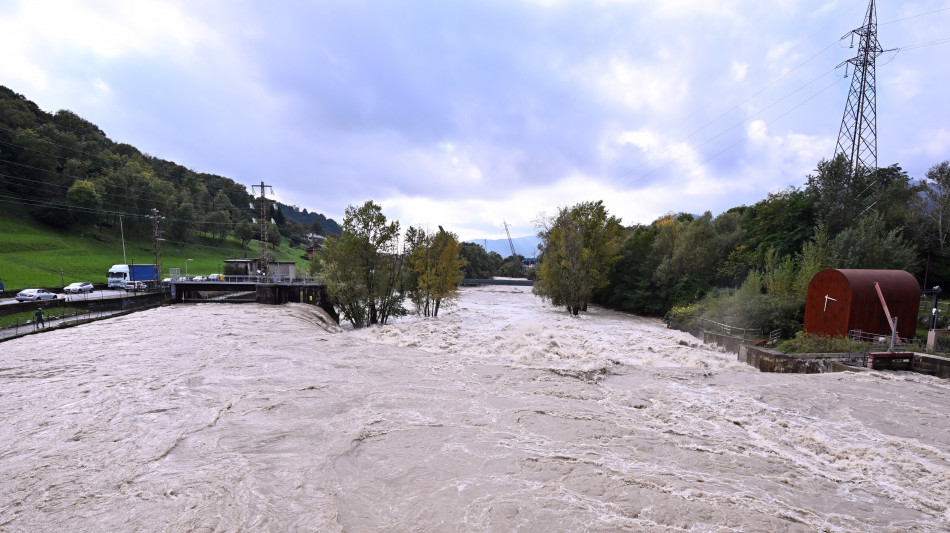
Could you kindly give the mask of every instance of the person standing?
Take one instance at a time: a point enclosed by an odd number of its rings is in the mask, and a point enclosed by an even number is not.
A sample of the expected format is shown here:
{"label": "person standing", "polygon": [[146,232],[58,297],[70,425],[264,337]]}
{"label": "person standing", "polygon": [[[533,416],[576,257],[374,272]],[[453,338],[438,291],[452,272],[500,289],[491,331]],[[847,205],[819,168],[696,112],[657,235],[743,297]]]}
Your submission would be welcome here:
{"label": "person standing", "polygon": [[35,316],[35,329],[41,327],[45,328],[44,313],[43,308],[38,308],[34,314]]}

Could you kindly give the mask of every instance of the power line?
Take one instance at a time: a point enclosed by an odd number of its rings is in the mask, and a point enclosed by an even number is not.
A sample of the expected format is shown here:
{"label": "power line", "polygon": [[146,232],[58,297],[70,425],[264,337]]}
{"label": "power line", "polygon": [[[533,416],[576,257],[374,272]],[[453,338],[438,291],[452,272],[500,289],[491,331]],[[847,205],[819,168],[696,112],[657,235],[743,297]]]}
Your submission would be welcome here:
{"label": "power line", "polygon": [[886,25],[908,20],[928,15],[934,14],[939,12],[946,11],[950,10],[950,7],[947,7],[928,12],[897,19],[882,23],[877,24],[880,25]]}

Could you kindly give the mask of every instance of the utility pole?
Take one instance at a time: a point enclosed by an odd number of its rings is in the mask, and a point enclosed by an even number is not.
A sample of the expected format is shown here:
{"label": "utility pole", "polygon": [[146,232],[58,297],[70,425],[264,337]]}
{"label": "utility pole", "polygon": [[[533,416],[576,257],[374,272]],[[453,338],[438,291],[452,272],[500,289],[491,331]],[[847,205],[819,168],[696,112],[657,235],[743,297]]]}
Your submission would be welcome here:
{"label": "utility pole", "polygon": [[[870,1],[863,25],[843,36],[842,40],[850,37],[852,49],[857,41],[857,52],[856,56],[841,63],[838,67],[845,66],[845,78],[851,73],[851,82],[849,94],[840,127],[835,156],[841,154],[848,158],[852,178],[875,173],[877,169],[876,108],[876,58],[885,52],[879,42],[877,36],[877,21],[875,1]],[[871,208],[877,200],[873,198],[877,184],[875,179],[859,196],[867,199],[867,208]]]}
{"label": "utility pole", "polygon": [[260,210],[260,231],[261,243],[259,253],[259,269],[266,278],[268,268],[269,248],[267,238],[267,209],[268,205],[266,197],[266,189],[270,188],[273,194],[273,187],[262,182],[258,185],[252,185],[252,191],[259,186],[260,192],[259,204]]}
{"label": "utility pole", "polygon": [[125,244],[124,239],[124,230],[122,222],[122,217],[121,215],[119,216],[120,222],[120,230],[122,242],[123,252],[123,260],[127,265],[127,260]]}
{"label": "utility pole", "polygon": [[152,208],[152,212],[151,216],[153,225],[153,258],[154,264],[157,269],[157,273],[158,279],[155,281],[160,284],[162,278],[161,255],[161,243],[164,239],[161,231],[159,227],[160,221],[164,219],[164,216],[160,216],[157,208]]}

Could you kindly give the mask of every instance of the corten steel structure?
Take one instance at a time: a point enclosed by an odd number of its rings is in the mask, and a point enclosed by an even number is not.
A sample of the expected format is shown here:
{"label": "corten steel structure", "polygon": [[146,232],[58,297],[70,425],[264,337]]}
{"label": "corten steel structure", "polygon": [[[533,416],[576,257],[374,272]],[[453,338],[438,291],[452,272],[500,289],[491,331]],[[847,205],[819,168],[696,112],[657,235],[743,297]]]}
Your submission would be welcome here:
{"label": "corten steel structure", "polygon": [[906,271],[898,270],[827,269],[815,274],[808,287],[804,320],[804,332],[829,336],[846,335],[853,330],[890,336],[891,330],[874,283],[879,284],[883,296],[892,317],[898,317],[897,333],[902,339],[915,335],[921,291],[920,287],[915,277]]}

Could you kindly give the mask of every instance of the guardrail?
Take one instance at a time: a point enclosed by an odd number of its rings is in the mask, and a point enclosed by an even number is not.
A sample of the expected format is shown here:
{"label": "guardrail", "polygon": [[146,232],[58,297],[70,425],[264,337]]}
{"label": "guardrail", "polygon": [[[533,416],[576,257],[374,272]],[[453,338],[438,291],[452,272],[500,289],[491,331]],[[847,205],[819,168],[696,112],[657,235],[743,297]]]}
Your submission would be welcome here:
{"label": "guardrail", "polygon": [[737,336],[744,339],[751,338],[763,338],[763,333],[761,329],[751,328],[745,328],[733,326],[713,321],[701,317],[700,322],[701,328],[705,331],[730,336]]}

